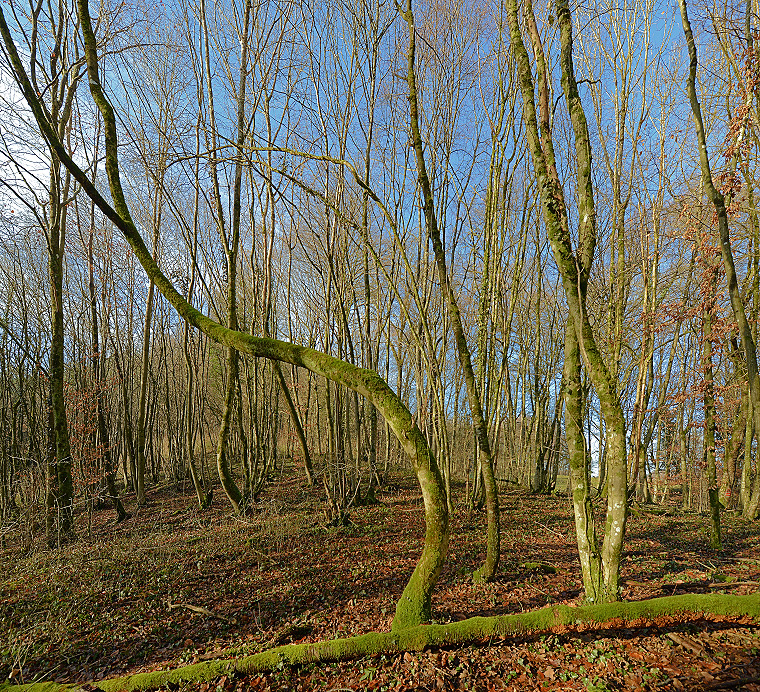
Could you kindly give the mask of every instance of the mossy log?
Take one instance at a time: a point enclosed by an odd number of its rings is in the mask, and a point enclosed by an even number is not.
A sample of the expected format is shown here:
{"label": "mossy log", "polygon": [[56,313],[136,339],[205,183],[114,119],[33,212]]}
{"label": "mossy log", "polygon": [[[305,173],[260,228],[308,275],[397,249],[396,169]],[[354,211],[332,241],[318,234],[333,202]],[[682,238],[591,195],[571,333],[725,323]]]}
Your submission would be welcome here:
{"label": "mossy log", "polygon": [[[463,621],[442,625],[422,625],[399,631],[381,633],[375,632],[349,638],[313,643],[284,645],[242,658],[198,663],[170,670],[148,672],[92,683],[87,688],[111,692],[153,690],[165,685],[185,682],[210,682],[222,676],[248,675],[267,672],[288,666],[349,660],[371,655],[396,654],[406,651],[420,651],[433,647],[463,645],[512,636],[556,632],[584,631],[638,625],[644,626],[659,618],[671,616],[680,619],[698,617],[738,617],[749,616],[760,621],[760,593],[749,595],[690,594],[665,597],[635,602],[619,602],[579,607],[556,605],[530,612],[492,617],[474,617]],[[37,683],[21,686],[0,686],[0,692],[59,692],[81,689],[74,685],[63,685],[52,683]]]}

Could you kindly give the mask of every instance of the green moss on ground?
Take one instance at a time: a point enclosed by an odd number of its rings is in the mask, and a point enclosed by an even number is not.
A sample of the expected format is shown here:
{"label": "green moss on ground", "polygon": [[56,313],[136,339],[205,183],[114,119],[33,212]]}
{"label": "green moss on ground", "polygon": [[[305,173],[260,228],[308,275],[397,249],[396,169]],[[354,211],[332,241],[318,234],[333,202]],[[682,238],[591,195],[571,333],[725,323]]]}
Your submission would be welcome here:
{"label": "green moss on ground", "polygon": [[555,566],[547,563],[539,562],[523,562],[520,566],[523,570],[535,572],[539,572],[545,574],[557,574],[558,570]]}
{"label": "green moss on ground", "polygon": [[[432,647],[470,644],[495,637],[548,632],[557,629],[589,628],[613,621],[625,623],[686,614],[739,617],[748,616],[760,620],[760,595],[686,594],[633,602],[619,602],[578,607],[555,605],[531,612],[492,617],[475,617],[462,621],[441,625],[423,625],[386,633],[374,632],[349,638],[313,643],[285,645],[238,659],[212,661],[194,664],[170,670],[148,672],[93,683],[94,688],[109,692],[154,690],[168,683],[197,682],[210,682],[224,675],[263,673],[287,666],[348,660],[370,655],[399,653],[405,651],[420,651]],[[77,692],[79,686],[51,683],[35,683],[26,685],[0,685],[0,692]]]}

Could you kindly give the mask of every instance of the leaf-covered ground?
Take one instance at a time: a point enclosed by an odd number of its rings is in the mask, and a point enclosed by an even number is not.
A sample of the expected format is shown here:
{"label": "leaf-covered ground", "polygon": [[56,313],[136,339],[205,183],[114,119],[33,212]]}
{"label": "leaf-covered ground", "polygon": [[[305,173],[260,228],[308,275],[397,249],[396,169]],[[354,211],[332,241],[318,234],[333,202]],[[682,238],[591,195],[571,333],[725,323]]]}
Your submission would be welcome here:
{"label": "leaf-covered ground", "polygon": [[[84,683],[118,675],[255,652],[278,644],[331,638],[389,629],[396,601],[419,555],[424,527],[420,494],[409,479],[381,493],[382,505],[353,510],[351,527],[330,530],[323,527],[320,494],[292,477],[268,489],[250,518],[233,518],[220,497],[210,511],[198,513],[191,496],[169,489],[151,493],[149,506],[139,509],[127,498],[133,518],[117,526],[110,508],[94,513],[90,530],[85,516],[79,518],[79,541],[58,552],[37,547],[22,555],[10,534],[0,555],[0,683],[48,680]],[[266,675],[193,685],[193,692],[221,692],[237,690],[710,690],[727,689],[760,690],[760,628],[750,621],[677,622],[672,619],[638,629],[612,629],[483,642],[477,646],[282,670]],[[469,576],[482,560],[485,517],[460,511],[453,518],[450,557],[433,600],[436,622],[525,611],[558,602],[572,604],[579,602],[580,584],[571,507],[567,497],[547,497],[502,490],[503,554],[500,576],[494,584],[473,584]],[[623,569],[627,600],[691,592],[757,592],[760,579],[760,525],[724,514],[724,551],[717,553],[707,549],[706,518],[696,514],[662,516],[643,512],[631,515]]]}

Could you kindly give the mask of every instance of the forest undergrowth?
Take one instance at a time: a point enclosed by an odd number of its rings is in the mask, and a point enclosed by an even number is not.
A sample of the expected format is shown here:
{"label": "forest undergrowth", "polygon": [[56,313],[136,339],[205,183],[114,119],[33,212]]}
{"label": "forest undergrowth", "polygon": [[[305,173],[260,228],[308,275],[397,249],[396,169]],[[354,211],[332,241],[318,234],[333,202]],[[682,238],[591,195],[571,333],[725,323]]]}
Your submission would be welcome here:
{"label": "forest undergrowth", "polygon": [[[215,659],[249,655],[281,644],[317,641],[390,629],[395,604],[418,557],[424,530],[422,502],[411,481],[397,479],[378,495],[381,505],[353,509],[349,527],[325,528],[320,494],[293,475],[267,489],[249,518],[233,517],[220,498],[204,513],[195,509],[192,495],[170,487],[150,493],[148,506],[137,509],[133,497],[125,497],[132,518],[118,525],[110,508],[94,512],[90,525],[80,516],[78,540],[58,551],[45,550],[41,540],[22,552],[14,535],[6,534],[0,562],[0,686],[41,681],[94,684],[99,680]],[[604,629],[507,638],[464,647],[369,657],[347,662],[282,668],[266,675],[228,677],[182,687],[193,692],[230,692],[234,690],[592,690],[760,690],[760,626],[750,619],[682,621],[670,616],[638,628],[612,624]],[[470,576],[483,560],[485,516],[459,509],[453,518],[450,556],[433,599],[434,622],[447,623],[471,617],[519,613],[556,603],[579,605],[581,588],[571,504],[566,496],[538,496],[502,488],[503,557],[500,574],[493,584],[474,584]],[[681,514],[672,509],[665,515],[635,510],[630,519],[623,565],[626,601],[689,593],[756,593],[760,582],[760,524],[724,514],[724,549],[718,552],[708,549],[707,518],[696,513]]]}

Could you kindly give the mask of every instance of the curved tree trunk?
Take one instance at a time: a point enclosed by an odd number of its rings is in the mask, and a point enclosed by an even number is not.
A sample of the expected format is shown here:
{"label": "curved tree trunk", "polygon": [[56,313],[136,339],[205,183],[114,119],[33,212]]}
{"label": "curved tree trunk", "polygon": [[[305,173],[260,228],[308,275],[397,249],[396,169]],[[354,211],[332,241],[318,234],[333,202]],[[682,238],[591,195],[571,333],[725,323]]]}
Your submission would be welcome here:
{"label": "curved tree trunk", "polygon": [[24,69],[1,9],[0,14],[0,32],[20,87],[42,134],[68,170],[107,218],[120,230],[148,275],[181,316],[216,342],[252,356],[288,363],[301,367],[349,388],[366,397],[382,414],[411,461],[420,485],[425,510],[426,532],[421,556],[397,604],[393,625],[393,630],[401,630],[429,621],[431,614],[431,596],[446,557],[450,534],[443,482],[434,456],[408,409],[378,373],[358,367],[312,349],[273,339],[258,337],[230,329],[214,321],[189,304],[163,273],[149,251],[132,220],[120,181],[117,134],[115,113],[102,88],[94,34],[87,0],[78,0],[77,7],[84,43],[90,90],[94,100],[103,117],[106,149],[106,167],[113,206],[109,204],[68,154],[48,122]]}
{"label": "curved tree trunk", "polygon": [[421,133],[419,127],[419,118],[415,68],[416,31],[411,6],[411,0],[407,0],[406,10],[401,13],[408,25],[409,35],[407,83],[409,95],[411,132],[419,181],[423,197],[423,206],[427,233],[433,249],[439,281],[448,312],[465,381],[482,471],[487,513],[487,553],[485,563],[475,572],[474,579],[488,581],[493,579],[497,571],[500,555],[500,536],[498,491],[494,473],[491,447],[483,411],[481,398],[472,364],[470,351],[463,328],[459,309],[448,274],[444,250],[435,212],[435,204],[425,162]]}

